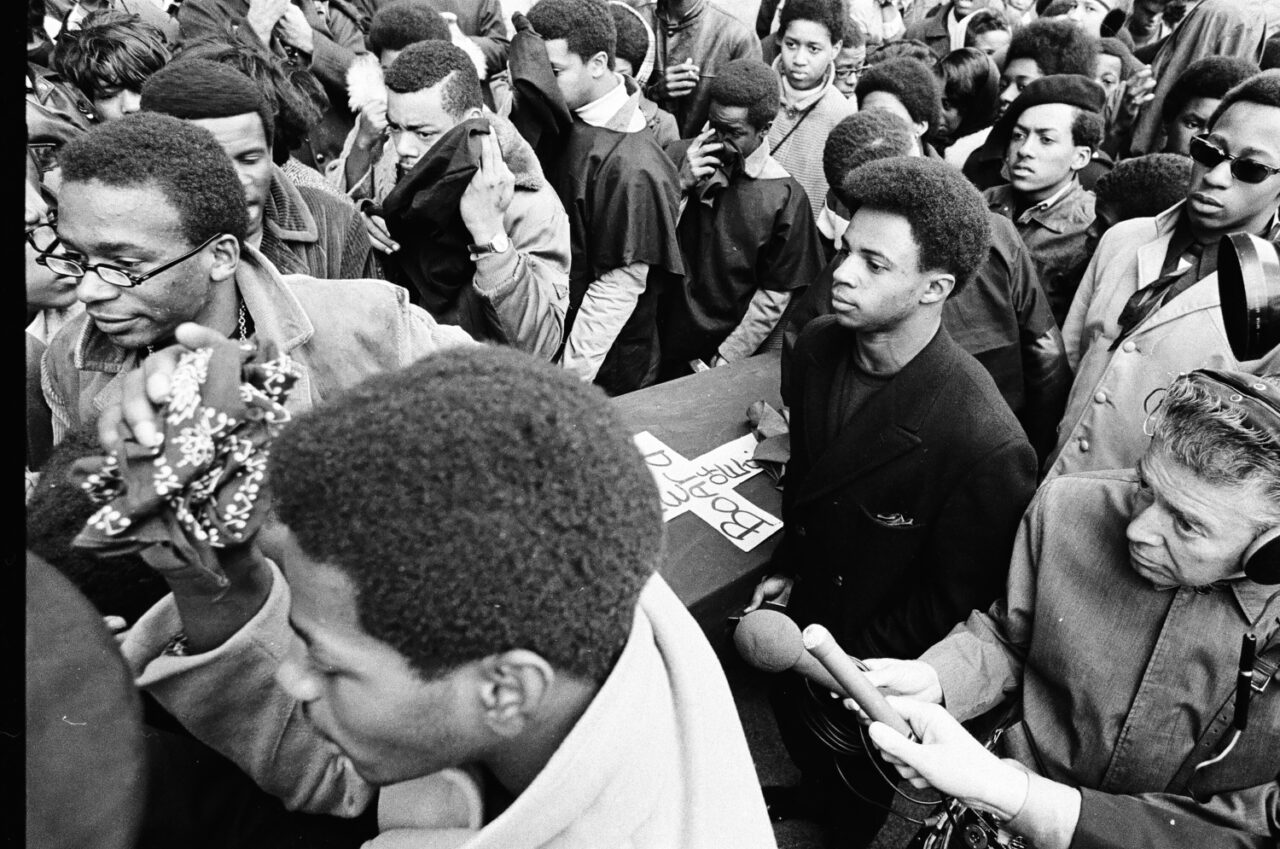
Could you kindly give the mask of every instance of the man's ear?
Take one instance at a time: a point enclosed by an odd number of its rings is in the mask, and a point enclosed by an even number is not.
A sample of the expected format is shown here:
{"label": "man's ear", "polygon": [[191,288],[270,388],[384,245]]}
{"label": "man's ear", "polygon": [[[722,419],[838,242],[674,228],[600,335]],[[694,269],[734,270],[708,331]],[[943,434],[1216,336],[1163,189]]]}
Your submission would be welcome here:
{"label": "man's ear", "polygon": [[238,266],[240,255],[240,243],[233,235],[225,234],[211,245],[214,260],[210,268],[209,275],[212,280],[219,282],[232,278]]}
{"label": "man's ear", "polygon": [[485,724],[493,734],[508,739],[516,737],[523,732],[531,720],[537,716],[555,681],[555,672],[551,665],[537,653],[521,648],[486,657],[477,663],[481,687],[481,707]]}
{"label": "man's ear", "polygon": [[920,300],[920,304],[927,304],[940,303],[946,300],[954,289],[956,284],[956,279],[954,275],[946,272],[937,271],[930,274]]}
{"label": "man's ear", "polygon": [[591,56],[587,62],[589,75],[595,79],[599,79],[610,71],[607,52],[600,51]]}
{"label": "man's ear", "polygon": [[1092,158],[1092,149],[1086,146],[1076,145],[1070,165],[1072,172],[1078,172],[1089,164]]}

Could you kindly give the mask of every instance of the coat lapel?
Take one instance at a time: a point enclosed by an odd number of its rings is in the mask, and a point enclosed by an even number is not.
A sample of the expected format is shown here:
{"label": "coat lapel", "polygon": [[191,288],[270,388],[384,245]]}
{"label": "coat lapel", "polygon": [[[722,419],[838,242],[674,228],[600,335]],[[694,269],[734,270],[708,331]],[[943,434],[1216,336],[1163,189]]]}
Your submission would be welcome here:
{"label": "coat lapel", "polygon": [[[848,485],[878,468],[921,446],[920,430],[949,378],[960,349],[941,326],[932,340],[913,360],[859,410],[855,418],[820,454],[814,453],[812,469],[797,494],[796,505],[819,498],[834,490]],[[832,367],[824,363],[821,373],[806,389],[807,439],[818,435],[825,419],[824,407],[831,394]]]}

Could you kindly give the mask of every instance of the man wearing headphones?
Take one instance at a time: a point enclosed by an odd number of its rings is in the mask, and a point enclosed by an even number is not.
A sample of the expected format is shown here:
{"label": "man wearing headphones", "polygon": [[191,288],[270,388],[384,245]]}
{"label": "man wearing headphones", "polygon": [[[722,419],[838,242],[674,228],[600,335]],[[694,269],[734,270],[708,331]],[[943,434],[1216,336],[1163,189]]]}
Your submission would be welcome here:
{"label": "man wearing headphones", "polygon": [[[1202,370],[1176,378],[1144,426],[1152,440],[1136,469],[1060,476],[1042,485],[1022,521],[1011,564],[1006,599],[970,617],[916,660],[869,660],[869,678],[888,693],[922,742],[910,743],[885,726],[873,725],[870,735],[909,779],[934,786],[1007,823],[1007,830],[1030,837],[1037,849],[1187,845],[1207,827],[1221,828],[1212,845],[1264,846],[1280,838],[1280,789],[1275,784],[1280,755],[1280,605],[1280,578],[1280,377]],[[993,751],[1017,763],[992,757],[949,718],[965,721],[998,706],[1013,694],[1021,697],[1021,720],[1007,728]],[[921,702],[945,706],[949,716]]]}

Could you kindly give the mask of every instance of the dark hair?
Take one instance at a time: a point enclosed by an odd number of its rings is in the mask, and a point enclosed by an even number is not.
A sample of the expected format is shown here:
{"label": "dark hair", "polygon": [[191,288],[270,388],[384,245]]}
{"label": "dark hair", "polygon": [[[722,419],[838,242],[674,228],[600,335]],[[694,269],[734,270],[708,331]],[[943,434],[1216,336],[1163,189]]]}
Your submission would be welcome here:
{"label": "dark hair", "polygon": [[1206,126],[1211,130],[1228,108],[1240,102],[1252,103],[1272,107],[1280,108],[1280,70],[1270,70],[1260,72],[1234,87],[1226,93]]}
{"label": "dark hair", "polygon": [[273,144],[275,116],[260,86],[234,66],[199,58],[182,58],[171,63],[150,77],[142,88],[141,109],[189,120],[199,120],[257,113],[261,120],[268,145]]}
{"label": "dark hair", "polygon": [[210,131],[174,117],[152,112],[142,112],[96,126],[81,137],[69,142],[60,153],[65,198],[66,184],[98,181],[112,187],[155,186],[178,211],[181,234],[192,247],[220,233],[231,234],[243,243],[248,225],[244,191],[230,159]]}
{"label": "dark hair", "polygon": [[927,65],[916,60],[904,57],[880,63],[866,69],[858,78],[856,93],[859,103],[863,102],[867,95],[876,92],[884,92],[894,95],[902,104],[914,122],[925,122],[932,128],[938,120],[941,96],[941,87],[937,78]]}
{"label": "dark hair", "polygon": [[64,31],[56,40],[52,58],[53,69],[91,99],[98,99],[105,89],[116,87],[138,92],[145,81],[168,62],[170,55],[163,33],[157,28],[145,22],[137,15],[113,11],[104,11],[89,14],[80,30]]}
{"label": "dark hair", "polygon": [[965,43],[966,47],[972,47],[978,36],[995,31],[1011,32],[1011,27],[1003,14],[988,8],[975,11],[969,18],[965,33]]}
{"label": "dark hair", "polygon": [[471,109],[483,107],[483,98],[475,64],[463,50],[447,41],[425,41],[413,44],[403,50],[385,72],[385,84],[389,90],[398,93],[411,93],[435,86],[446,80],[441,92],[442,107],[454,118],[459,118]]}
{"label": "dark hair", "polygon": [[1095,76],[1099,39],[1085,32],[1071,21],[1060,18],[1041,18],[1013,32],[1005,65],[1017,59],[1030,59],[1035,61],[1043,76],[1059,74],[1080,74],[1091,79]]}
{"label": "dark hair", "polygon": [[[371,636],[393,647],[427,680],[476,659],[516,648],[533,650],[557,668],[596,682],[606,679],[629,636],[638,594],[659,563],[663,526],[655,484],[623,421],[604,395],[566,372],[510,348],[471,346],[438,352],[400,370],[376,375],[295,419],[274,445],[269,467],[279,515],[308,556],[342,571],[354,586],[359,624]],[[352,439],[361,432],[377,438]]]}
{"label": "dark hair", "polygon": [[623,3],[609,3],[609,10],[614,20],[616,32],[616,57],[627,61],[631,66],[634,73],[638,73],[648,53],[650,37],[645,23],[631,7]]}
{"label": "dark hair", "polygon": [[867,36],[863,27],[858,21],[851,17],[844,18],[844,26],[842,35],[840,39],[842,45],[842,49],[855,48],[865,48],[867,41]]}
{"label": "dark hair", "polygon": [[844,0],[788,0],[780,13],[778,33],[780,42],[785,35],[790,24],[796,20],[809,21],[822,25],[826,29],[833,44],[841,40],[845,30],[845,21],[849,19]]}
{"label": "dark hair", "polygon": [[999,71],[992,59],[980,49],[967,47],[952,51],[938,61],[937,70],[942,76],[944,96],[961,115],[960,123],[953,134],[955,139],[994,124],[999,106]]}
{"label": "dark hair", "polygon": [[425,0],[395,0],[377,10],[373,15],[368,35],[365,40],[368,51],[378,56],[388,50],[402,50],[414,43],[428,40],[451,41],[448,25],[438,11]]}
{"label": "dark hair", "polygon": [[281,164],[288,159],[290,151],[300,146],[328,109],[330,103],[319,80],[308,70],[298,69],[290,72],[276,56],[243,39],[213,36],[185,43],[177,60],[201,59],[226,65],[240,71],[257,85],[273,118],[272,144],[274,162]]}
{"label": "dark hair", "polygon": [[1141,217],[1152,217],[1184,199],[1189,188],[1192,172],[1192,159],[1179,154],[1156,153],[1122,160],[1097,180],[1094,191],[1098,203],[1107,202],[1117,214],[1116,222]]}
{"label": "dark hair", "polygon": [[1099,53],[1116,57],[1121,60],[1121,80],[1127,80],[1141,67],[1141,63],[1137,60],[1132,51],[1123,41],[1115,37],[1107,37],[1101,39],[1099,43]]}
{"label": "dark hair", "polygon": [[709,99],[724,106],[747,107],[747,122],[757,131],[770,123],[776,116],[778,109],[778,82],[772,68],[757,59],[745,58],[730,61],[719,69],[709,88]]}
{"label": "dark hair", "polygon": [[1234,87],[1260,72],[1259,66],[1249,60],[1223,56],[1209,56],[1193,62],[1178,76],[1166,94],[1161,107],[1161,123],[1168,123],[1176,118],[1191,100],[1198,98],[1221,99]]}
{"label": "dark hair", "polygon": [[940,270],[953,274],[956,282],[953,293],[963,287],[986,258],[990,247],[991,227],[987,207],[980,193],[959,170],[942,162],[918,157],[898,157],[870,162],[856,169],[843,180],[842,189],[852,211],[865,207],[902,216],[909,222],[918,249],[920,270]]}
{"label": "dark hair", "polygon": [[578,56],[581,61],[585,62],[598,53],[605,52],[610,70],[614,65],[617,35],[613,17],[603,0],[538,0],[526,17],[535,30],[545,40],[565,39],[568,52]]}
{"label": "dark hair", "polygon": [[917,142],[917,137],[908,123],[898,115],[883,108],[871,108],[849,115],[834,126],[829,133],[823,150],[823,167],[825,178],[843,204],[849,205],[841,187],[844,180],[852,171],[866,163],[878,159],[906,156],[910,154]]}
{"label": "dark hair", "polygon": [[868,67],[901,58],[909,58],[930,66],[936,58],[926,43],[917,39],[901,39],[890,42],[885,42],[868,54],[866,61]]}
{"label": "dark hair", "polygon": [[1096,151],[1104,136],[1105,126],[1102,116],[1098,113],[1074,107],[1074,115],[1071,128],[1072,145],[1089,147],[1091,151]]}
{"label": "dark hair", "polygon": [[73,547],[72,541],[99,507],[79,487],[68,480],[68,473],[77,460],[102,454],[95,423],[70,431],[54,449],[41,469],[41,476],[26,506],[26,544],[28,549],[41,557],[70,580],[103,615],[119,615],[131,624],[169,592],[166,582],[136,554],[114,556],[104,562],[85,550]]}

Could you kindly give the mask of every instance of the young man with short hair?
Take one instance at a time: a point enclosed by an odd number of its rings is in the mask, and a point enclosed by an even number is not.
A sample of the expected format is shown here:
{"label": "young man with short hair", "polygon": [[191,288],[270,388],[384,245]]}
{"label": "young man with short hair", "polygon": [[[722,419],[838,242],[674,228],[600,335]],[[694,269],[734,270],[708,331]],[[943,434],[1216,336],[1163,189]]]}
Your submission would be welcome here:
{"label": "young man with short hair", "polygon": [[663,292],[659,321],[664,378],[688,374],[695,359],[712,367],[750,357],[770,339],[794,292],[806,286],[821,270],[825,255],[802,188],[770,155],[766,138],[776,112],[777,82],[770,67],[753,58],[729,62],[710,87],[709,130],[690,141],[681,141],[667,150],[680,164],[681,188],[686,200],[679,224],[680,243],[687,276]]}
{"label": "young man with short hair", "polygon": [[232,339],[273,344],[299,362],[303,375],[288,404],[297,412],[370,374],[401,366],[443,347],[471,342],[462,330],[440,326],[425,312],[409,304],[404,290],[379,280],[323,280],[303,275],[282,276],[252,244],[244,189],[230,160],[214,134],[197,124],[145,111],[95,128],[62,150],[63,183],[57,225],[59,252],[44,255],[57,274],[78,279],[76,294],[87,310],[64,327],[51,341],[42,363],[44,393],[52,411],[55,441],[68,431],[95,420],[103,409],[117,399],[128,374],[155,348],[170,343],[179,324],[195,320]]}
{"label": "young man with short hair", "polygon": [[845,22],[844,30],[841,40],[841,48],[837,53],[834,61],[835,67],[835,87],[847,98],[856,100],[856,89],[860,74],[864,71],[866,65],[867,49],[867,41],[865,33],[860,24],[851,18]]}
{"label": "young man with short hair", "polygon": [[562,364],[573,373],[615,395],[641,388],[656,380],[660,361],[656,315],[661,288],[684,274],[677,235],[679,179],[674,165],[655,141],[640,110],[638,88],[613,70],[617,28],[603,0],[541,0],[530,11],[527,19],[544,41],[557,89],[574,118],[566,145],[547,170],[570,218],[572,249],[569,308],[566,317]]}
{"label": "young man with short hair", "polygon": [[[991,248],[969,283],[944,302],[943,325],[952,338],[986,368],[1041,459],[1046,458],[1056,442],[1056,429],[1072,379],[1059,330],[1037,277],[1035,266],[1012,221],[991,211],[987,217],[991,230]],[[825,212],[840,240],[849,224],[847,203],[855,202],[840,188],[855,169],[875,160],[899,156],[921,157],[918,138],[904,119],[882,109],[868,109],[846,118],[833,130],[824,152],[824,168],[833,186]],[[789,313],[784,335],[782,382],[784,394],[790,378],[791,351],[803,327],[814,318],[831,312],[832,273],[838,260],[819,273]]]}
{"label": "young man with short hair", "polygon": [[[1099,46],[1097,39],[1065,19],[1040,19],[1017,30],[1012,38],[1001,74],[1000,113],[1004,113],[1027,85],[1039,77],[1062,74],[1078,74],[1092,79],[1096,71]],[[997,143],[989,136],[986,142],[971,154],[964,164],[963,171],[981,191],[1006,182],[1004,171],[1006,149],[1003,142]],[[1085,188],[1090,188],[1101,174],[1109,169],[1109,164],[1095,159],[1081,172],[1080,179]]]}
{"label": "young man with short hair", "polygon": [[1190,139],[1205,132],[1209,120],[1228,91],[1260,71],[1256,63],[1235,57],[1214,56],[1198,59],[1181,72],[1161,103],[1161,117],[1165,138],[1163,152],[1189,155]]}
{"label": "young man with short hair", "polygon": [[859,108],[835,87],[835,58],[841,49],[846,17],[841,0],[788,0],[780,15],[779,39],[780,53],[773,66],[778,75],[781,103],[768,138],[772,156],[804,187],[815,223],[820,216],[828,188],[821,166],[822,150],[829,132],[841,120]]}
{"label": "young man with short hair", "polygon": [[[783,486],[784,538],[773,559],[774,573],[759,583],[748,609],[781,597],[797,624],[820,623],[828,627],[844,651],[860,658],[894,645],[912,655],[942,637],[957,619],[997,598],[1003,585],[1015,529],[1035,487],[1036,454],[988,373],[942,327],[944,304],[957,288],[966,285],[989,251],[989,217],[978,192],[952,167],[919,157],[873,161],[850,174],[842,190],[855,206],[831,289],[832,313],[808,323],[796,344],[785,401],[791,409],[791,456]],[[838,704],[789,675],[779,683],[773,706],[788,749],[805,776],[798,793],[809,796],[829,846],[860,846],[869,841],[883,821],[891,789],[864,754],[838,753],[805,717],[837,721],[856,736]]]}
{"label": "young man with short hair", "polygon": [[282,274],[304,274],[323,279],[356,279],[378,277],[372,252],[357,210],[349,201],[314,187],[295,185],[272,160],[271,149],[276,119],[260,89],[250,78],[229,65],[202,59],[179,59],[157,72],[143,86],[141,102],[143,109],[180,118],[213,132],[238,173],[249,212],[249,225],[246,237]]}
{"label": "young man with short hair", "polygon": [[1094,215],[1094,195],[1082,187],[1077,175],[1091,160],[1092,154],[1102,139],[1103,129],[1101,111],[1106,100],[1102,90],[1092,79],[1076,75],[1054,75],[1037,79],[1026,87],[991,131],[993,140],[1006,144],[1005,160],[1010,183],[985,190],[984,197],[990,209],[1013,220],[1036,265],[1037,274],[1057,323],[1063,322],[1090,256],[1084,250]]}
{"label": "young man with short hair", "polygon": [[[568,292],[570,235],[569,218],[531,148],[510,122],[484,110],[479,81],[469,56],[448,41],[428,40],[404,48],[386,71],[388,147],[397,154],[400,179],[379,205],[366,207],[365,219],[375,244],[385,253],[389,279],[406,286],[438,321],[460,326],[477,339],[511,345],[549,361],[560,347]],[[385,234],[375,225],[384,219]]]}
{"label": "young man with short hair", "polygon": [[1230,90],[1208,120],[1207,133],[1192,140],[1193,174],[1186,201],[1153,218],[1138,218],[1115,225],[1102,237],[1069,311],[1063,334],[1076,377],[1058,433],[1057,453],[1047,470],[1048,477],[1078,471],[1132,467],[1147,444],[1143,428],[1149,396],[1167,384],[1170,376],[1204,367],[1273,373],[1280,369],[1280,352],[1273,350],[1258,360],[1240,362],[1233,354],[1223,328],[1217,278],[1218,244],[1224,235],[1247,233],[1273,241],[1277,237],[1276,215],[1280,200],[1280,71],[1264,71]]}
{"label": "young man with short hair", "polygon": [[708,114],[710,82],[724,73],[722,66],[735,59],[761,59],[761,43],[755,32],[735,15],[729,5],[717,0],[634,0],[632,5],[645,15],[655,37],[653,71],[647,82],[647,93],[656,102],[675,116],[680,138],[691,138],[703,130]]}
{"label": "young man with short hair", "polygon": [[[382,834],[369,845],[455,846],[473,849],[767,848],[775,845],[750,756],[723,672],[698,626],[658,573],[663,529],[655,484],[621,419],[601,393],[547,364],[499,347],[477,346],[432,356],[397,372],[373,377],[289,424],[271,448],[270,471],[280,556],[270,562],[253,543],[220,552],[228,587],[171,579],[173,592],[135,624],[123,649],[144,687],[187,725],[290,807],[354,817],[376,806]],[[130,431],[157,426],[141,380],[125,406]],[[198,327],[180,336],[191,348],[211,344]],[[184,652],[165,651],[175,630],[186,634]]]}
{"label": "young man with short hair", "polygon": [[96,13],[87,18],[83,27],[62,33],[56,41],[52,59],[53,69],[87,96],[93,104],[100,121],[113,120],[139,111],[142,84],[169,61],[170,52],[162,32],[136,15],[108,11]]}

